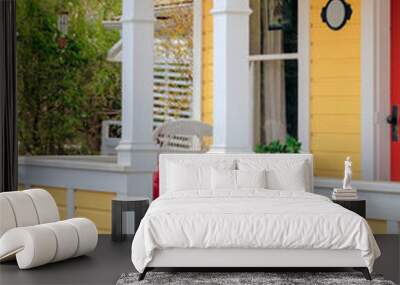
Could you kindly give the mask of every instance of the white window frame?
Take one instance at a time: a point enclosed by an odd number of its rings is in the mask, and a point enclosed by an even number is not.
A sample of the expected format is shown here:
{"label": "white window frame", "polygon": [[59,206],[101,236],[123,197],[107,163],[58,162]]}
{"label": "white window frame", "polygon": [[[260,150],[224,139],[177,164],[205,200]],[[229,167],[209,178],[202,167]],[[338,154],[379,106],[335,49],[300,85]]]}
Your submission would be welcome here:
{"label": "white window frame", "polygon": [[362,15],[361,19],[361,161],[362,179],[367,180],[390,180],[390,129],[386,121],[386,117],[390,112],[390,23],[390,0],[362,0],[361,7],[361,11]]}
{"label": "white window frame", "polygon": [[[259,62],[279,60],[291,60],[296,59],[298,62],[298,138],[302,145],[302,152],[310,152],[310,8],[310,0],[298,0],[298,53],[296,53],[253,55],[249,56],[250,68],[252,70],[255,62]],[[253,84],[252,72],[250,74],[250,85]]]}

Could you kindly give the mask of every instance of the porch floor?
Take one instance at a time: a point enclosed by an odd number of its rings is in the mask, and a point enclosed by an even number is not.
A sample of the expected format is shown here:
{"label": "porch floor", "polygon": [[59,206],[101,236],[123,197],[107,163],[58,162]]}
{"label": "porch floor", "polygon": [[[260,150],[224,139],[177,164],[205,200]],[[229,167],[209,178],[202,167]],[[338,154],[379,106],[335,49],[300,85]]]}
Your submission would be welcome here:
{"label": "porch floor", "polygon": [[[0,264],[0,284],[5,285],[20,284],[115,284],[122,273],[133,272],[134,268],[130,260],[131,244],[132,238],[128,238],[126,241],[119,243],[112,242],[110,235],[100,235],[98,245],[96,250],[87,256],[84,256],[28,270],[19,270],[15,262],[11,262]],[[376,261],[374,271],[376,273],[383,274],[385,278],[393,281],[398,284],[399,283],[400,253],[400,235],[375,235],[376,239],[382,252],[382,256]],[[333,268],[329,271],[343,271],[343,269],[337,269]]]}

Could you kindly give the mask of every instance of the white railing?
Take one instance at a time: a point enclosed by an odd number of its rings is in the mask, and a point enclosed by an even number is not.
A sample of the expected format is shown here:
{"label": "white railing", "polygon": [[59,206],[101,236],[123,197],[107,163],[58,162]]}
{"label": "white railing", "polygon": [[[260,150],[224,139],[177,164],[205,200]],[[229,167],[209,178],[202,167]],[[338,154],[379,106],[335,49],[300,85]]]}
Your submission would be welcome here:
{"label": "white railing", "polygon": [[[192,97],[193,93],[192,66],[190,63],[180,62],[173,60],[161,59],[163,60],[156,60],[154,67],[154,82],[153,93],[154,99],[153,114],[154,128],[171,119],[190,119],[192,116]],[[121,132],[115,131],[121,127],[121,122],[114,120],[102,121],[101,140],[101,155],[112,155],[117,153],[115,149],[118,145],[120,140],[119,136],[114,135]]]}
{"label": "white railing", "polygon": [[[102,121],[101,138],[101,154],[104,155],[111,155],[116,154],[116,150],[115,149],[118,145],[120,140],[120,136],[117,134],[120,132],[121,128],[121,123],[120,121],[112,120],[105,120],[107,121]],[[114,131],[113,132],[112,127],[117,128],[119,128],[119,131]]]}

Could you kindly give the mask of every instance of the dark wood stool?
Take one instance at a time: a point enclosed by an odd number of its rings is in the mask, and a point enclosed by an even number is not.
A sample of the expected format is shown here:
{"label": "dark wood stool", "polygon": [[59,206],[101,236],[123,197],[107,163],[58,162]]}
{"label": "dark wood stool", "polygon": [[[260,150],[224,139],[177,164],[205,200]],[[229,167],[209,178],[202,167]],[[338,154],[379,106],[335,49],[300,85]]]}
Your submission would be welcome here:
{"label": "dark wood stool", "polygon": [[146,212],[149,206],[149,198],[145,197],[129,197],[125,198],[116,198],[112,200],[112,240],[117,242],[122,241],[126,239],[126,234],[123,234],[123,213],[129,211],[133,211],[135,214],[135,233],[138,228],[140,223]]}

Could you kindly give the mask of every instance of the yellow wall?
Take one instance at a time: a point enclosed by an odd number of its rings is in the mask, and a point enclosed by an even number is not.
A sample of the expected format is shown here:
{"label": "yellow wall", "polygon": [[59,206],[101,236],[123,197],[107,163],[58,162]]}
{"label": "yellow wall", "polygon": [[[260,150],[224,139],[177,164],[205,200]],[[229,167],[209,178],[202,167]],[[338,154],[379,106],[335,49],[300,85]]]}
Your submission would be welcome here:
{"label": "yellow wall", "polygon": [[387,223],[385,220],[367,219],[368,223],[371,228],[373,233],[376,234],[386,234],[387,232]]}
{"label": "yellow wall", "polygon": [[[116,194],[112,192],[99,192],[95,191],[75,190],[75,201],[74,217],[85,217],[91,220],[95,223],[99,233],[107,234],[111,233],[111,202],[114,197],[116,197]],[[67,219],[67,190],[64,188],[51,187],[38,185],[34,185],[30,188],[41,188],[47,190],[54,198],[58,207],[61,219]]]}
{"label": "yellow wall", "polygon": [[213,113],[213,105],[212,101],[213,97],[213,19],[210,11],[212,8],[212,0],[204,0],[202,3],[202,10],[203,8],[202,17],[202,107],[201,105],[202,113],[201,118],[203,122],[206,122],[212,124],[213,120],[212,111]]}
{"label": "yellow wall", "polygon": [[99,233],[111,233],[111,203],[112,199],[117,195],[111,192],[97,192],[81,190],[77,190],[75,193],[75,208],[74,217],[86,217],[92,220],[96,225]]}
{"label": "yellow wall", "polygon": [[342,30],[332,32],[321,20],[320,11],[327,1],[313,0],[311,6],[311,51],[311,75],[311,107],[311,151],[315,157],[315,172],[316,176],[337,177],[343,177],[343,162],[346,156],[351,155],[353,162],[353,175],[355,179],[360,177],[360,72],[360,42],[361,38],[360,25],[361,0],[349,0],[354,12],[351,19]]}
{"label": "yellow wall", "polygon": [[39,188],[47,190],[53,197],[56,203],[59,210],[60,218],[62,220],[67,219],[67,191],[65,188],[53,187],[44,186],[38,185],[34,185],[30,188]]}

